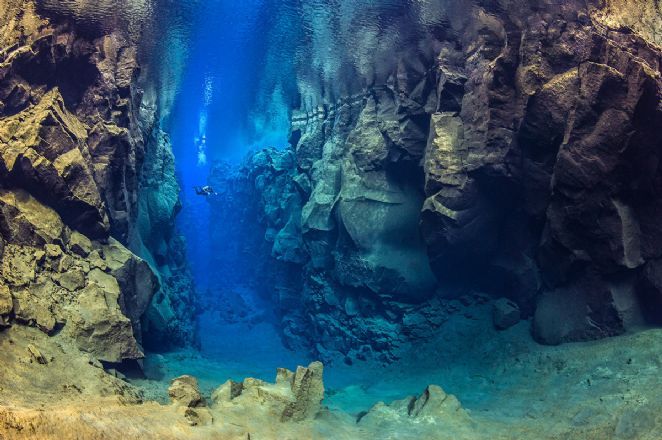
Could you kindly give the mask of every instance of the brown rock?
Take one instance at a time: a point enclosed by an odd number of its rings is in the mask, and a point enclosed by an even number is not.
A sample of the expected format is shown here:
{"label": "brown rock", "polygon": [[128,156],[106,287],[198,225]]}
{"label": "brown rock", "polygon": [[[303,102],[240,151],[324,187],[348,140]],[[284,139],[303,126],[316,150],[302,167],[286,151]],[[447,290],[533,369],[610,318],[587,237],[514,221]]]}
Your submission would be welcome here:
{"label": "brown rock", "polygon": [[0,284],[0,315],[6,315],[10,314],[13,310],[13,301],[11,293],[9,287],[5,284]]}
{"label": "brown rock", "polygon": [[69,248],[75,253],[82,257],[86,257],[92,252],[93,248],[92,242],[87,237],[80,233],[76,231],[72,231],[69,238],[68,243]]}
{"label": "brown rock", "polygon": [[321,403],[324,397],[323,372],[323,364],[320,362],[313,362],[307,368],[299,366],[291,379],[291,387],[294,397],[294,401],[288,404],[281,416],[281,421],[298,421],[313,417],[319,412]]}
{"label": "brown rock", "polygon": [[27,349],[31,356],[33,360],[40,364],[45,365],[49,362],[47,360],[44,356],[33,344],[27,344]]}
{"label": "brown rock", "polygon": [[182,405],[188,408],[194,408],[207,406],[199,390],[197,380],[195,377],[184,375],[172,380],[169,388],[168,389],[168,393],[173,403],[178,405]]}
{"label": "brown rock", "polygon": [[492,316],[494,325],[497,329],[504,330],[516,324],[520,321],[520,311],[518,306],[513,302],[505,298],[500,298],[494,302],[493,307]]}

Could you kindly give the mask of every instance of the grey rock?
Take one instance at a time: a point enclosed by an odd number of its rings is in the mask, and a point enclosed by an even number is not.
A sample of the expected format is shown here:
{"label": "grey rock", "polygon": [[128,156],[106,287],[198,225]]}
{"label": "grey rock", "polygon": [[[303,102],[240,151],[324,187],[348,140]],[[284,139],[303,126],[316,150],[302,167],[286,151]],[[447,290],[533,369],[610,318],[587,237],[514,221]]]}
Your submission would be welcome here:
{"label": "grey rock", "polygon": [[505,298],[500,298],[494,302],[492,314],[493,322],[494,326],[498,329],[503,330],[513,326],[519,322],[521,317],[519,307],[513,302]]}

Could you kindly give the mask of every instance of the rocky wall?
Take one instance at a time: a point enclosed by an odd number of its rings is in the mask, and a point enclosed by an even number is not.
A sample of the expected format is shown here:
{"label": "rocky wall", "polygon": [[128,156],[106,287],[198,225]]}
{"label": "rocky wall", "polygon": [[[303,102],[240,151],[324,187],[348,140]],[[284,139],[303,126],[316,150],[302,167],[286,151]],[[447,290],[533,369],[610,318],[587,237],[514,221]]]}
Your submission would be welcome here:
{"label": "rocky wall", "polygon": [[[453,308],[448,300],[475,291],[514,301],[524,318],[532,318],[532,333],[538,341],[551,344],[611,336],[641,325],[658,324],[662,321],[662,304],[658,277],[660,181],[659,159],[662,143],[655,131],[662,121],[660,61],[662,52],[655,37],[660,18],[648,3],[639,27],[626,27],[620,3],[483,1],[447,7],[447,29],[431,44],[437,54],[432,58],[417,50],[397,61],[388,82],[311,111],[293,113],[290,151],[257,153],[274,165],[293,155],[297,163],[288,167],[288,187],[264,178],[278,168],[272,164],[268,172],[254,163],[249,174],[263,203],[262,216],[268,219],[273,256],[302,266],[303,284],[299,301],[292,302],[283,316],[284,335],[291,345],[305,346],[325,358],[338,351],[350,360],[376,351],[387,360],[396,355],[398,343],[430,334]],[[294,198],[294,206],[284,210],[279,201]],[[273,192],[283,198],[270,200]]]}
{"label": "rocky wall", "polygon": [[[188,281],[176,281],[187,276],[184,269],[176,277],[165,268],[186,267],[171,221],[177,210],[177,189],[169,144],[155,125],[155,109],[143,105],[139,83],[140,70],[137,48],[120,32],[81,30],[62,18],[49,19],[30,2],[0,2],[0,195],[0,228],[2,256],[3,325],[35,325],[46,333],[70,336],[81,350],[109,363],[142,358],[143,316],[147,310],[164,310],[163,301],[151,302],[154,294],[191,305],[192,290]],[[186,326],[191,314],[184,312],[172,320]],[[157,167],[161,169],[159,185],[147,180]],[[175,333],[173,321],[153,331]],[[173,341],[182,343],[192,332],[176,330],[184,335]],[[150,326],[155,320],[150,318],[143,320]]]}

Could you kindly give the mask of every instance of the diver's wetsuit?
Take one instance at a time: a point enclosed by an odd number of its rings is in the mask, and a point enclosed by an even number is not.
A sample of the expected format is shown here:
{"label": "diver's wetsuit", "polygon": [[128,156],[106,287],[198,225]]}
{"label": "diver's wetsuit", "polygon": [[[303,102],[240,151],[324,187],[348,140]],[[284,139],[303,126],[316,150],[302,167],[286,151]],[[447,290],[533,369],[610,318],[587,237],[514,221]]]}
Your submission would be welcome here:
{"label": "diver's wetsuit", "polygon": [[194,186],[194,189],[197,195],[206,196],[213,195],[211,194],[216,194],[211,186],[206,186],[202,187],[198,186]]}

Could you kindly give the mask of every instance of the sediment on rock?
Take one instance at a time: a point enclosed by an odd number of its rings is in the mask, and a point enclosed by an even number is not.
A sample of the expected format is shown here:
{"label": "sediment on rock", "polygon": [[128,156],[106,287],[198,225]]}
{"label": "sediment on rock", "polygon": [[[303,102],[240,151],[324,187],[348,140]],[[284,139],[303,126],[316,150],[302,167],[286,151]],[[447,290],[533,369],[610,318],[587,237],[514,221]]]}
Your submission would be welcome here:
{"label": "sediment on rock", "polygon": [[[72,21],[60,18],[53,21],[36,13],[33,2],[25,2],[20,13],[13,2],[4,2],[0,23],[3,51],[0,60],[0,234],[2,242],[2,325],[33,325],[51,335],[57,333],[70,337],[80,349],[104,361],[116,363],[143,357],[143,321],[147,310],[154,316],[167,307],[176,309],[177,318],[160,329],[147,319],[154,333],[179,344],[192,339],[193,290],[173,221],[178,209],[178,193],[169,141],[158,128],[156,114],[141,108],[142,94],[137,84],[140,73],[137,49],[121,31],[80,32]],[[147,178],[159,178],[162,185],[156,188]],[[156,292],[161,300],[157,303],[151,301]],[[163,170],[157,177],[153,169]]]}

